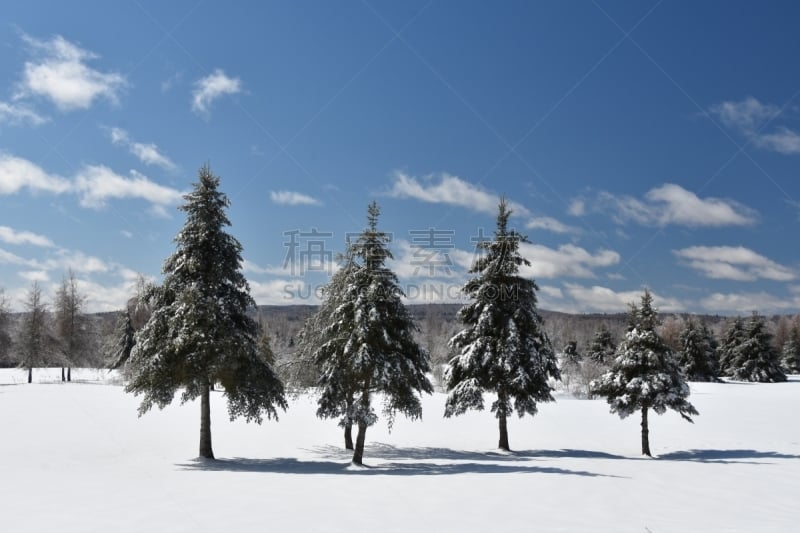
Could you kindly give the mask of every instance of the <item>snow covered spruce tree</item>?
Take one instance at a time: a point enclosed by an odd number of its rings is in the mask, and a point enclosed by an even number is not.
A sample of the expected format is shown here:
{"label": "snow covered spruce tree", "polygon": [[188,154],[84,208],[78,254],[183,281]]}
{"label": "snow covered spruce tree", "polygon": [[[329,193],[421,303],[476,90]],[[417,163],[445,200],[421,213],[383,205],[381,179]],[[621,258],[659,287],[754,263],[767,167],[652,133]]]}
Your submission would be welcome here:
{"label": "snow covered spruce tree", "polygon": [[680,352],[679,362],[688,380],[705,382],[718,381],[718,365],[715,342],[711,333],[705,324],[698,325],[694,318],[690,317],[685,321],[684,327],[679,336]]}
{"label": "snow covered spruce tree", "polygon": [[383,399],[383,412],[391,425],[397,411],[413,419],[421,417],[420,392],[432,393],[432,386],[426,375],[430,368],[428,355],[413,338],[416,327],[410,314],[400,299],[403,295],[396,276],[385,264],[392,256],[388,248],[389,236],[376,228],[380,211],[375,201],[368,207],[368,226],[350,247],[353,264],[345,268],[341,278],[328,287],[325,297],[331,304],[322,304],[329,314],[317,318],[315,325],[321,329],[320,337],[321,343],[315,354],[315,360],[320,369],[320,393],[317,415],[323,418],[338,418],[346,430],[348,422],[358,428],[352,461],[356,465],[362,465],[366,430],[378,420],[372,404],[373,394],[380,393]]}
{"label": "snow covered spruce tree", "polygon": [[738,347],[744,342],[745,336],[744,323],[740,315],[730,319],[722,336],[720,344],[718,348],[718,355],[720,374],[731,377],[735,356],[736,358]]}
{"label": "snow covered spruce tree", "polygon": [[[764,317],[754,312],[748,321],[743,324],[742,332],[734,337],[730,345],[726,345],[726,374],[732,378],[741,381],[764,382],[782,382],[788,380],[781,367],[779,354],[772,344],[772,336],[767,329]],[[738,344],[733,343],[738,340]]]}
{"label": "snow covered spruce tree", "polygon": [[478,243],[484,253],[475,262],[469,272],[476,275],[466,283],[463,290],[473,300],[460,309],[457,316],[465,327],[450,339],[450,345],[457,353],[449,362],[445,374],[445,382],[448,393],[444,416],[460,415],[470,409],[482,410],[484,406],[483,393],[489,391],[496,393],[497,398],[491,407],[499,422],[499,449],[510,451],[507,424],[507,417],[515,412],[520,416],[537,414],[537,402],[554,401],[548,378],[560,379],[556,356],[537,310],[536,283],[519,275],[519,266],[531,264],[519,252],[520,242],[528,242],[526,237],[508,228],[509,210],[505,199],[501,199],[494,239]]}
{"label": "snow covered spruce tree", "polygon": [[[316,374],[315,383],[320,381],[320,367],[331,368],[336,365],[349,366],[345,353],[345,348],[350,338],[346,329],[337,326],[336,321],[346,317],[338,311],[354,312],[352,305],[340,310],[340,306],[349,304],[344,298],[352,296],[347,287],[358,282],[359,269],[364,268],[355,262],[352,245],[348,242],[346,251],[340,259],[342,263],[322,290],[323,299],[316,313],[307,319],[299,335],[299,344],[295,359],[292,363],[294,367],[292,374],[298,382],[304,379],[312,372]],[[340,418],[339,424],[344,430],[345,449],[354,450],[352,434],[354,400],[358,390],[358,380],[337,380],[338,386],[334,388],[327,388],[327,397],[324,410],[319,412],[319,416]],[[342,325],[353,323],[352,317],[348,317]]]}
{"label": "snow covered spruce tree", "polygon": [[601,324],[600,328],[596,331],[586,353],[587,358],[601,365],[606,365],[611,360],[616,349],[616,345],[611,333],[605,324]]}
{"label": "snow covered spruce tree", "polygon": [[783,367],[787,373],[794,374],[800,373],[800,327],[795,323],[791,329],[787,339],[784,343],[781,350],[781,360]]}
{"label": "snow covered spruce tree", "polygon": [[136,337],[136,345],[128,362],[133,374],[125,390],[143,396],[139,411],[141,416],[155,405],[162,408],[171,403],[177,390],[182,389],[181,403],[201,398],[200,457],[213,458],[210,422],[210,391],[212,384],[219,383],[223,386],[231,419],[242,416],[248,421],[261,422],[263,413],[269,418],[277,417],[277,408],[286,409],[283,386],[259,350],[259,326],[246,312],[256,304],[249,293],[249,285],[240,270],[242,261],[240,243],[223,229],[230,224],[225,211],[229,204],[227,197],[218,190],[219,178],[213,175],[207,165],[199,170],[199,179],[193,191],[184,196],[186,202],[180,209],[186,213],[186,222],[176,237],[176,250],[163,264],[163,284],[151,288],[147,299],[152,305],[152,314]]}
{"label": "snow covered spruce tree", "polygon": [[683,376],[676,357],[656,332],[658,322],[657,311],[652,307],[652,295],[646,289],[639,308],[631,304],[629,329],[618,346],[610,370],[592,384],[592,393],[606,397],[611,411],[623,418],[641,410],[641,453],[650,457],[648,414],[650,410],[662,415],[668,408],[676,411],[687,421],[692,422],[690,416],[699,414],[687,399],[690,393],[689,387]]}

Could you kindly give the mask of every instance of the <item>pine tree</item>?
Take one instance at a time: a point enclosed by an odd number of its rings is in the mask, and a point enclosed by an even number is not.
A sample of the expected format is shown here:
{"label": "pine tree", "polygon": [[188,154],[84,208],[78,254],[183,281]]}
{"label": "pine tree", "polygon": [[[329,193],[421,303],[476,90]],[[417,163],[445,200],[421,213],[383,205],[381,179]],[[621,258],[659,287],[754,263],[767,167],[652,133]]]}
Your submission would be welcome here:
{"label": "pine tree", "polygon": [[753,313],[743,329],[743,335],[739,344],[733,347],[730,358],[727,362],[727,369],[730,376],[736,380],[758,382],[782,382],[788,380],[781,368],[779,355],[772,345],[772,336],[767,329],[764,317]]}
{"label": "pine tree", "polygon": [[573,340],[569,340],[565,346],[563,352],[565,363],[575,365],[579,365],[582,359],[582,355],[578,351],[577,346],[577,342]]}
{"label": "pine tree", "polygon": [[508,228],[509,211],[505,199],[501,199],[494,238],[478,245],[485,253],[476,260],[469,272],[476,275],[462,289],[473,300],[461,308],[457,316],[465,327],[450,340],[450,345],[457,353],[449,362],[445,375],[445,383],[449,393],[446,401],[445,416],[460,415],[470,409],[482,410],[484,406],[483,393],[489,391],[496,393],[497,399],[491,407],[499,422],[499,449],[510,451],[506,418],[515,412],[520,416],[537,414],[537,402],[554,401],[548,378],[560,379],[556,356],[544,328],[543,321],[537,310],[536,283],[519,275],[519,267],[530,264],[519,252],[520,243],[528,241],[526,237]]}
{"label": "pine tree", "polygon": [[611,333],[606,325],[603,323],[595,333],[591,343],[587,350],[587,358],[601,365],[605,365],[612,359],[616,349],[616,345]]}
{"label": "pine tree", "polygon": [[84,312],[86,298],[79,290],[74,272],[70,270],[68,276],[62,279],[62,283],[57,292],[54,311],[55,317],[55,332],[60,342],[63,361],[67,366],[66,377],[62,366],[62,381],[71,381],[71,367],[88,364],[93,354],[93,342],[94,338],[89,317]]}
{"label": "pine tree", "polygon": [[130,310],[127,306],[125,310],[121,312],[118,318],[113,335],[115,342],[112,349],[110,370],[114,370],[123,367],[130,357],[136,343],[135,338],[135,331]]}
{"label": "pine tree", "polygon": [[219,383],[223,386],[231,419],[242,416],[248,421],[262,422],[262,415],[277,418],[277,408],[286,409],[283,386],[258,348],[259,326],[246,312],[256,305],[249,293],[249,286],[241,271],[241,244],[223,229],[230,224],[225,211],[229,204],[227,197],[218,190],[219,178],[213,175],[208,166],[203,166],[193,191],[184,196],[186,202],[180,209],[186,213],[186,222],[176,237],[176,250],[164,263],[162,285],[150,288],[147,300],[152,303],[152,314],[137,335],[137,341],[129,362],[133,375],[125,390],[143,396],[139,411],[141,416],[155,405],[162,408],[171,403],[178,389],[182,387],[181,403],[201,398],[200,457],[213,459],[210,423],[210,392],[212,384]]}
{"label": "pine tree", "polygon": [[[356,263],[352,246],[348,241],[346,253],[340,258],[341,266],[333,275],[322,291],[323,299],[316,313],[307,319],[299,335],[300,343],[294,362],[293,381],[305,381],[311,373],[315,376],[315,382],[320,380],[320,366],[338,365],[347,366],[345,347],[349,338],[346,329],[336,326],[336,321],[345,317],[341,313],[337,316],[340,306],[347,304],[344,297],[349,296],[348,286],[357,282],[357,274],[362,267]],[[339,425],[344,429],[345,450],[354,450],[352,434],[353,420],[351,416],[357,391],[357,380],[343,380],[338,387],[330,388],[324,414],[327,418],[340,417]],[[345,323],[353,324],[352,317],[348,316]],[[336,411],[337,397],[340,410]],[[353,310],[347,306],[346,311]]]}
{"label": "pine tree", "polygon": [[348,422],[357,427],[352,463],[362,465],[366,430],[378,420],[372,404],[373,393],[383,393],[383,412],[391,425],[397,411],[413,419],[421,417],[421,404],[418,393],[432,393],[432,386],[425,374],[430,371],[428,355],[414,340],[416,325],[401,299],[403,295],[396,276],[385,264],[392,257],[388,247],[390,236],[376,228],[380,210],[374,201],[368,208],[368,226],[359,236],[350,249],[354,263],[334,286],[330,286],[326,298],[338,303],[329,315],[321,316],[317,324],[322,330],[323,343],[315,355],[315,360],[320,369],[320,394],[317,415],[323,418],[339,418],[345,427]]}
{"label": "pine tree", "polygon": [[800,332],[793,326],[792,332],[782,347],[781,360],[783,367],[788,374],[800,374],[800,342],[797,340],[800,336]]}
{"label": "pine tree", "polygon": [[681,368],[689,381],[711,382],[718,381],[718,369],[713,337],[705,325],[698,325],[694,319],[690,317],[684,322],[684,327],[679,336],[679,343],[680,347],[679,360]]}
{"label": "pine tree", "polygon": [[730,377],[733,375],[734,365],[734,361],[737,356],[737,351],[739,347],[745,340],[745,335],[744,322],[740,316],[736,316],[730,320],[723,335],[718,351],[720,374]]}
{"label": "pine tree", "polygon": [[690,393],[689,387],[682,374],[677,359],[656,332],[659,317],[652,305],[652,297],[646,289],[639,308],[631,304],[629,328],[622,341],[617,348],[616,355],[609,371],[592,383],[593,394],[606,397],[611,411],[624,418],[640,410],[642,415],[641,424],[642,455],[650,456],[648,414],[650,410],[662,415],[668,408],[676,411],[687,421],[692,422],[690,415],[698,415],[697,411],[687,400]]}
{"label": "pine tree", "polygon": [[42,298],[41,290],[37,282],[33,282],[24,303],[26,311],[23,315],[21,327],[17,332],[16,349],[20,367],[27,369],[28,373],[28,383],[32,383],[33,375],[33,368],[44,367],[55,361],[60,359],[58,352],[58,341],[52,330],[48,313],[48,308]]}

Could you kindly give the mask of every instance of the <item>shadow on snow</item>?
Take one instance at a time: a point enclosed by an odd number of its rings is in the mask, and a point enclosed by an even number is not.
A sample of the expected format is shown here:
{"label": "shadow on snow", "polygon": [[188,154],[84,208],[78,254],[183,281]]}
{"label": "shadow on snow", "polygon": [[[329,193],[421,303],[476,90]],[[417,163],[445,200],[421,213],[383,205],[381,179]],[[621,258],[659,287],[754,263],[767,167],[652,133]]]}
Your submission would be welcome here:
{"label": "shadow on snow", "polygon": [[800,459],[800,455],[786,454],[770,451],[761,451],[749,449],[732,449],[728,450],[706,449],[695,449],[691,450],[674,452],[660,455],[658,459],[681,461],[694,461],[698,462],[726,464],[732,463],[765,464],[761,462],[757,462],[754,460],[763,460],[773,459],[777,460],[792,459]]}

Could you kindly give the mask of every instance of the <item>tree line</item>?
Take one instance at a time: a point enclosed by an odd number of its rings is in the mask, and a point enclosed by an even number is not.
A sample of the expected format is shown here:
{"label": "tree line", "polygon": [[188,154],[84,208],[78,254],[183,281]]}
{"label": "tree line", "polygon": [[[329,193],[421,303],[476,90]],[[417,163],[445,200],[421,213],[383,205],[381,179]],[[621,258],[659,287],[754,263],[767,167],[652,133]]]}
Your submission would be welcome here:
{"label": "tree line", "polygon": [[[227,401],[229,416],[259,423],[287,408],[287,391],[312,387],[317,393],[319,417],[336,419],[344,431],[344,447],[353,450],[353,464],[362,464],[367,430],[382,415],[390,426],[398,413],[413,419],[422,415],[421,395],[433,392],[431,377],[439,377],[447,392],[444,417],[485,409],[484,394],[490,392],[495,399],[490,408],[498,420],[499,449],[510,450],[507,418],[512,415],[535,415],[541,402],[551,402],[559,379],[577,374],[591,375],[584,385],[588,394],[607,398],[612,412],[624,417],[639,411],[642,418],[642,454],[650,455],[648,414],[673,410],[689,421],[698,414],[689,401],[688,380],[713,381],[724,375],[741,381],[786,381],[785,370],[796,370],[800,328],[790,328],[780,355],[762,317],[755,314],[748,320],[734,318],[718,343],[707,326],[688,318],[675,339],[661,322],[646,289],[639,305],[632,304],[621,340],[604,325],[582,349],[577,340],[568,340],[558,356],[537,305],[537,283],[519,275],[519,267],[529,264],[518,248],[527,238],[507,226],[511,211],[501,198],[493,238],[482,243],[463,290],[469,301],[458,310],[455,328],[423,332],[402,300],[403,292],[387,261],[392,258],[388,235],[379,228],[380,207],[374,202],[368,206],[366,228],[345,246],[339,268],[322,291],[322,303],[288,342],[293,348],[290,358],[277,362],[263,318],[253,312],[256,307],[242,272],[242,246],[227,230],[229,200],[219,189],[220,179],[205,165],[193,190],[184,197],[185,224],[175,238],[176,251],[164,261],[162,283],[154,284],[141,280],[103,351],[91,342],[91,329],[73,272],[64,278],[50,314],[34,282],[15,340],[4,333],[8,320],[7,304],[0,298],[0,350],[14,347],[21,366],[27,368],[30,383],[33,368],[59,362],[69,380],[71,367],[88,361],[91,353],[104,352],[112,367],[125,369],[126,391],[141,397],[139,414],[169,405],[180,391],[180,403],[200,399],[200,457],[212,459],[210,395],[218,386]],[[445,350],[436,346],[435,335],[450,335]]]}

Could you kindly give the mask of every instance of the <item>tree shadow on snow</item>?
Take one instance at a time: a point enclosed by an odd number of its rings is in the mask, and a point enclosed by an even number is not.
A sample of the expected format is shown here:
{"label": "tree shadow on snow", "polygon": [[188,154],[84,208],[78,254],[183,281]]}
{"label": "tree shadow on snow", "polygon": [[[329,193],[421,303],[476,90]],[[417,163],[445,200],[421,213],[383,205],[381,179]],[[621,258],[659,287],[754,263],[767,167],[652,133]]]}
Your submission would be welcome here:
{"label": "tree shadow on snow", "polygon": [[[375,443],[367,446],[365,456],[382,459],[401,459],[472,461],[517,461],[535,458],[585,458],[624,459],[625,457],[595,451],[566,449],[556,450],[529,450],[505,452],[499,451],[468,451],[445,448],[420,447],[406,448],[380,443]],[[347,460],[353,453],[331,445],[318,447],[308,450],[318,455],[326,458]]]}
{"label": "tree shadow on snow", "polygon": [[693,450],[674,452],[660,455],[658,459],[681,461],[692,461],[708,463],[729,464],[733,463],[744,464],[769,464],[757,460],[782,459],[800,459],[800,455],[784,454],[778,452],[766,451],[761,451],[749,449],[732,449],[728,450],[706,449],[693,449]]}
{"label": "tree shadow on snow", "polygon": [[[453,450],[444,448],[399,448],[383,444],[369,445],[365,451],[365,459],[368,464],[370,460],[393,459],[417,460],[414,462],[383,462],[373,466],[355,467],[348,462],[352,453],[332,446],[319,447],[311,451],[331,460],[300,460],[293,458],[253,459],[240,458],[213,460],[198,459],[191,462],[177,465],[182,470],[222,471],[289,474],[327,474],[411,476],[430,475],[449,475],[470,473],[489,474],[521,473],[534,474],[553,474],[592,477],[618,477],[599,473],[546,466],[535,466],[520,464],[497,464],[506,461],[519,461],[529,457],[500,453],[483,453]],[[437,461],[469,461],[465,462],[432,462]]]}

